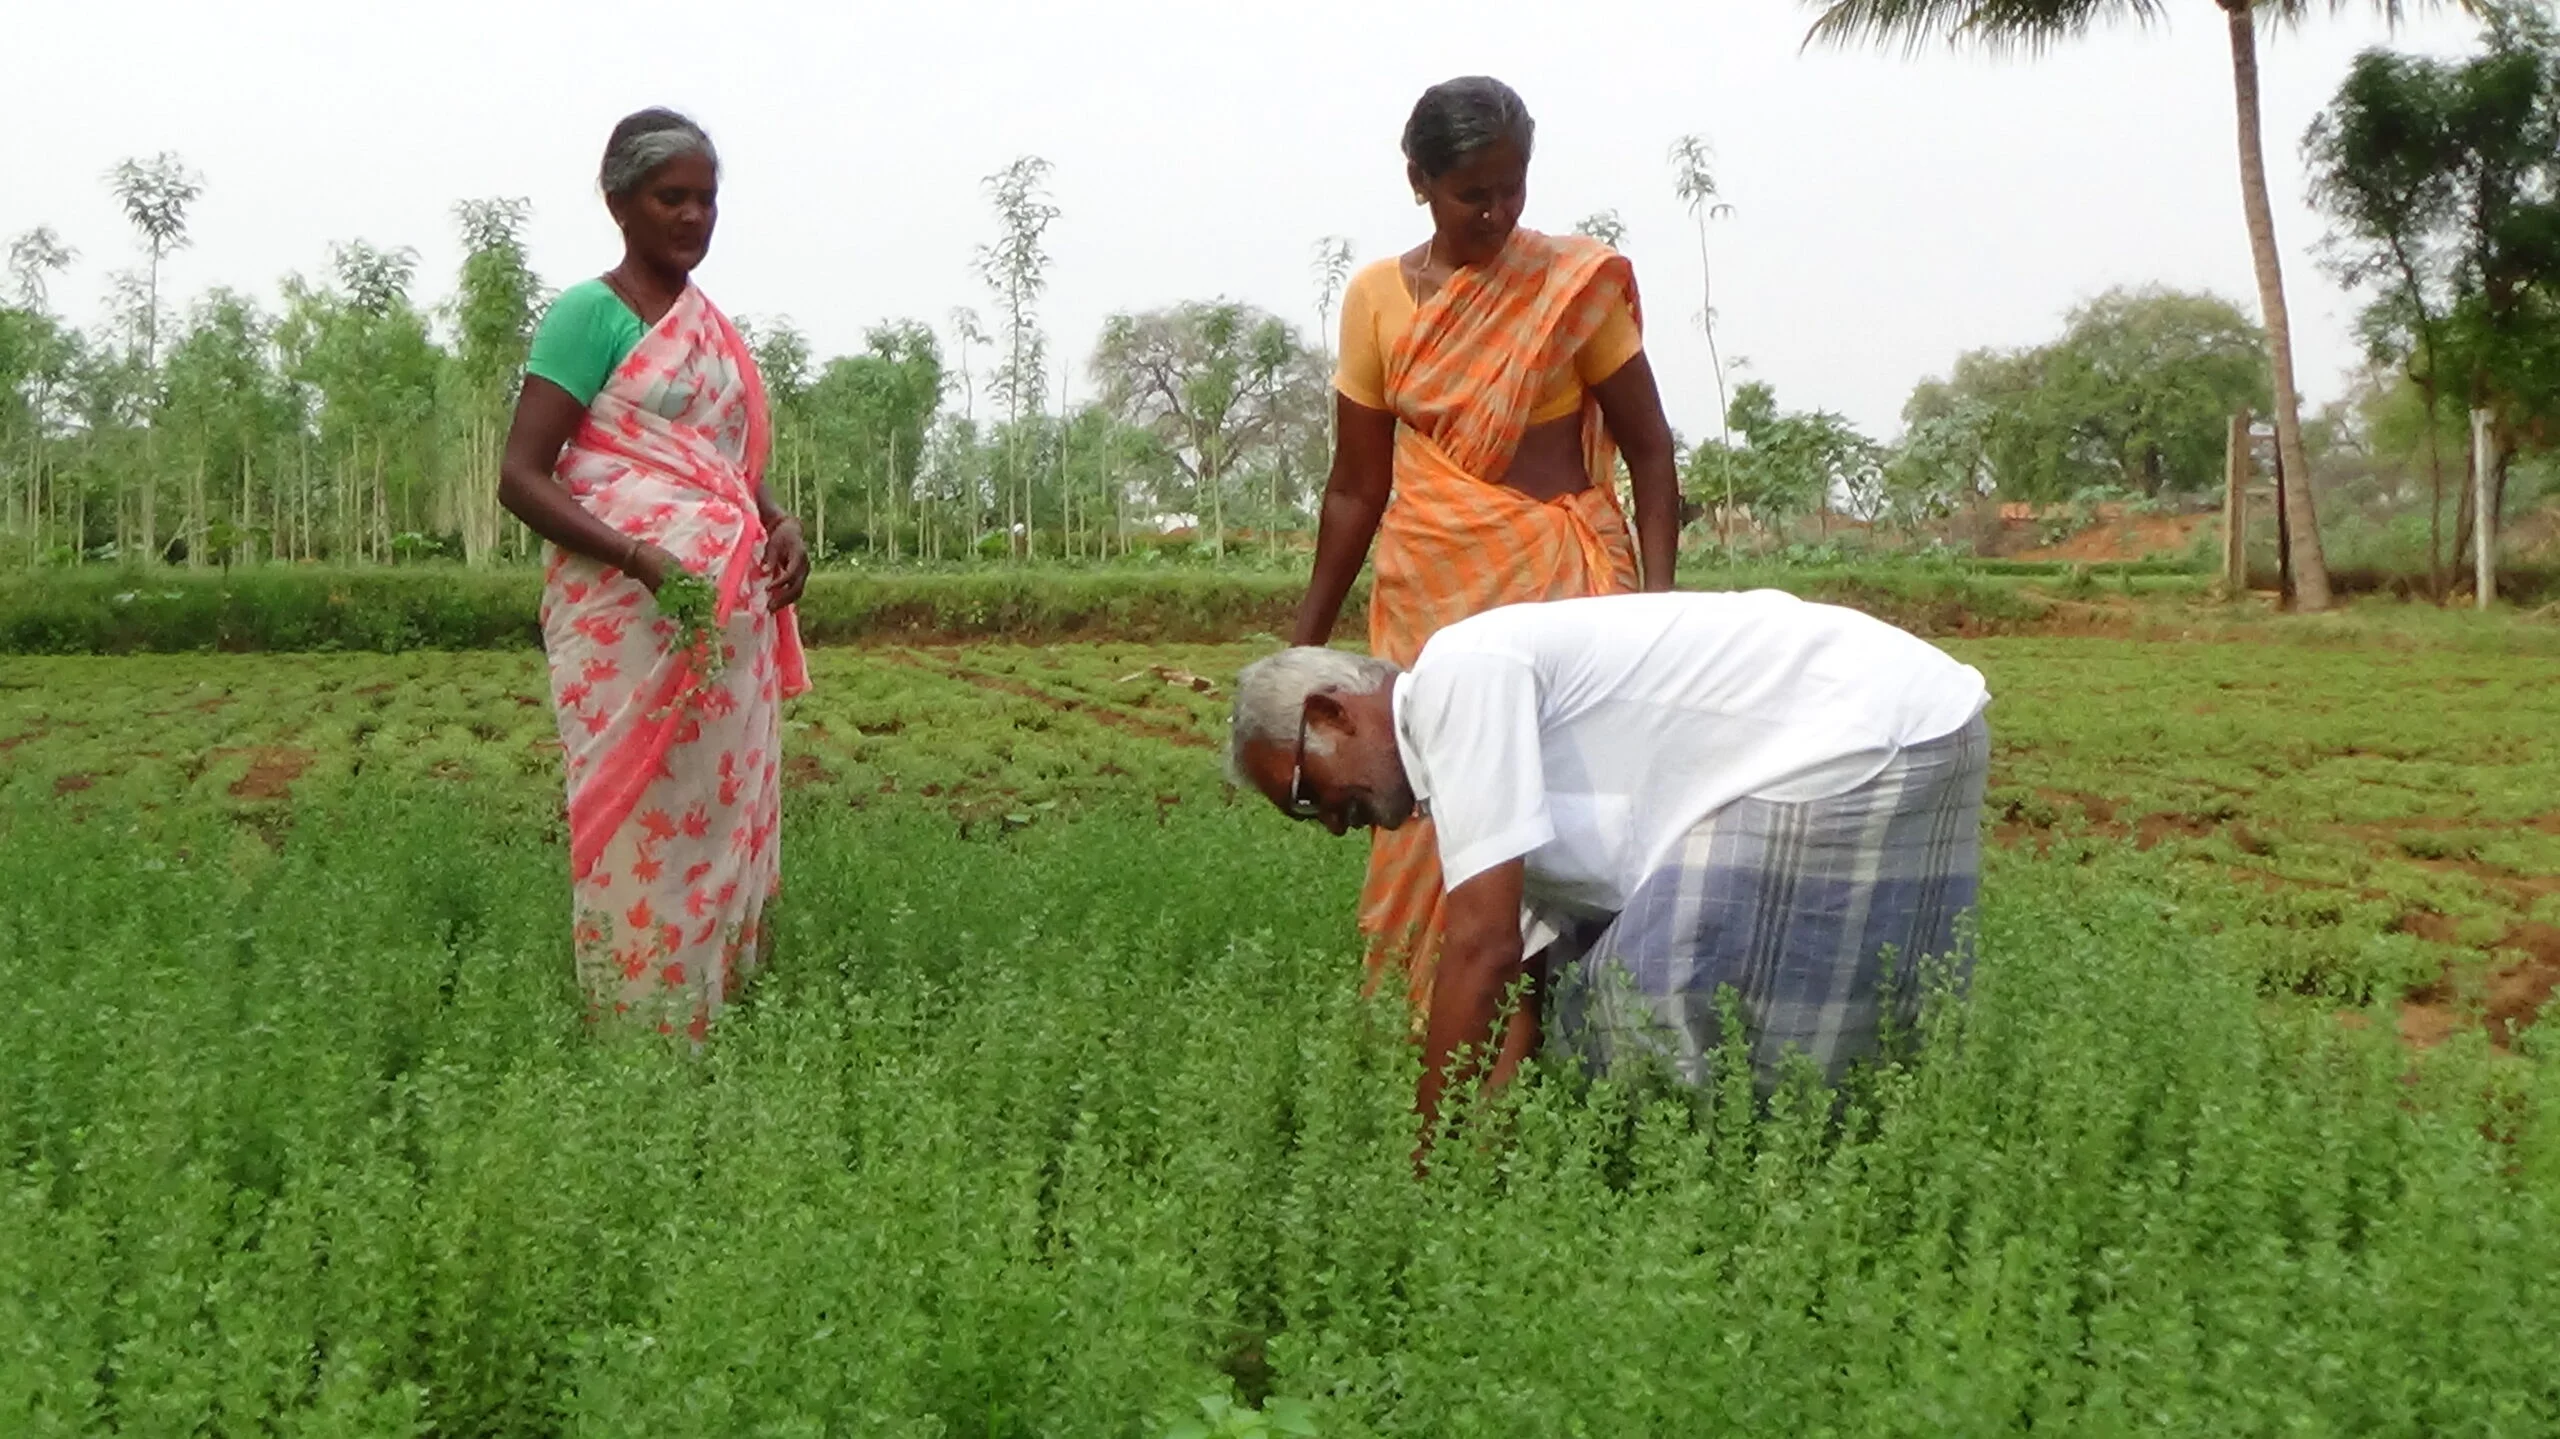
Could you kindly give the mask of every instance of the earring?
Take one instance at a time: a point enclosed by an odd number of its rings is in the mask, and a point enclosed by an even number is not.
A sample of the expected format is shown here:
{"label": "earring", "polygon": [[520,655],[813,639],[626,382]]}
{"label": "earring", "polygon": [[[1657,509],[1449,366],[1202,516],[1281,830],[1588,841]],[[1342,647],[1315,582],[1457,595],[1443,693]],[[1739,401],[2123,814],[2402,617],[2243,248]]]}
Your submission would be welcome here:
{"label": "earring", "polygon": [[1424,192],[1417,190],[1414,194],[1414,203],[1418,206],[1427,205],[1428,201],[1428,197]]}

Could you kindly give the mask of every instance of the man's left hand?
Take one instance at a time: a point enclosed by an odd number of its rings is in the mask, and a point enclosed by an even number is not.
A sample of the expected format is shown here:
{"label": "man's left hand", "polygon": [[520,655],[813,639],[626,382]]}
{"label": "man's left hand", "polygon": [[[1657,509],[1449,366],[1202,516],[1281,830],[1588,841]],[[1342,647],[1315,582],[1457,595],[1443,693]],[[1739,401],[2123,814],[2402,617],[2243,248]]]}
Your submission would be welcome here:
{"label": "man's left hand", "polygon": [[761,556],[762,567],[768,578],[769,609],[777,611],[797,602],[805,588],[810,566],[808,551],[797,518],[785,516],[770,525]]}

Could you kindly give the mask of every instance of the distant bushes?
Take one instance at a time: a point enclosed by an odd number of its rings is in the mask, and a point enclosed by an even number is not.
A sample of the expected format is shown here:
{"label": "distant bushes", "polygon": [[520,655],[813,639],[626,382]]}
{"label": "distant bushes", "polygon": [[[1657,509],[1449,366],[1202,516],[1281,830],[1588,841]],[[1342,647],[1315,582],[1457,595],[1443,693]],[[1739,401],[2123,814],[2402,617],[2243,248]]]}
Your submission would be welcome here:
{"label": "distant bushes", "polygon": [[[530,569],[476,571],[440,565],[367,570],[272,567],[230,572],[55,571],[0,578],[0,653],[84,654],[186,652],[478,650],[539,646],[540,577]],[[800,606],[804,637],[813,644],[956,639],[1211,641],[1286,632],[1304,587],[1303,575],[1281,570],[994,568],[953,572],[824,572],[814,576]],[[1777,564],[1689,565],[1683,585],[1698,589],[1777,588],[1858,608],[1924,634],[1997,628],[2035,620],[2042,607],[2013,588],[1949,564],[1887,563],[1829,568]],[[1366,582],[1347,601],[1337,637],[1355,641],[1365,632]]]}
{"label": "distant bushes", "polygon": [[[375,570],[260,568],[229,573],[77,571],[0,578],[0,652],[60,654],[205,651],[450,650],[538,647],[541,577],[530,569],[488,571],[422,566]],[[1106,637],[1174,641],[1229,638],[1258,631],[1285,632],[1304,583],[1290,574],[1007,568],[955,573],[861,574],[832,571],[814,576],[800,607],[804,636],[814,644],[872,639]],[[1346,606],[1345,634],[1357,634],[1365,590]]]}
{"label": "distant bushes", "polygon": [[[1782,589],[1809,600],[1852,607],[1923,636],[2010,628],[2042,618],[2046,607],[2016,586],[1979,573],[1970,561],[1882,559],[1865,563],[1828,566],[1745,560],[1730,564],[1690,564],[1681,571],[1682,588],[1717,590]],[[2032,570],[2036,576],[2058,576],[2065,566]]]}
{"label": "distant bushes", "polygon": [[[2424,568],[2403,569],[2361,564],[2348,565],[2330,564],[2329,577],[2333,593],[2341,595],[2387,595],[2408,600],[2428,600],[2431,581]],[[2560,565],[2501,565],[2495,579],[2498,600],[2527,607],[2549,604],[2560,599]],[[2472,591],[2472,577],[2467,561],[2449,571],[2447,600],[2467,605]],[[2272,561],[2254,560],[2249,571],[2252,588],[2272,591],[2280,585],[2280,571]]]}
{"label": "distant bushes", "polygon": [[481,571],[434,567],[367,570],[276,567],[219,572],[104,570],[57,571],[0,580],[0,651],[61,654],[191,651],[289,651],[511,648],[538,645],[539,574],[533,570]]}
{"label": "distant bushes", "polygon": [[[870,639],[939,637],[1196,641],[1229,639],[1257,632],[1286,634],[1306,584],[1302,574],[1004,568],[962,573],[890,575],[826,575],[814,578],[800,608],[804,637],[812,643],[847,643]],[[1345,606],[1341,634],[1361,633],[1366,599],[1365,584]]]}

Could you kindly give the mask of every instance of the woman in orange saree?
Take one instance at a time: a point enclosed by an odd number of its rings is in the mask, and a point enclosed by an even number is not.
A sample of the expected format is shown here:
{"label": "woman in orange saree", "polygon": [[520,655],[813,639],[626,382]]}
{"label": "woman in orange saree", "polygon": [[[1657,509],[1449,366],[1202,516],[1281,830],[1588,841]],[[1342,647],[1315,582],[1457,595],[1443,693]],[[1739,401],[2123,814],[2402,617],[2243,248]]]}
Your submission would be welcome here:
{"label": "woman in orange saree", "polygon": [[[501,502],[549,542],[541,621],[567,775],[575,966],[591,1019],[704,1039],[715,1015],[762,959],[765,909],[779,890],[779,705],[808,686],[794,611],[809,566],[796,521],[778,511],[762,484],[770,421],[758,370],[739,332],[691,280],[716,222],[717,160],[700,128],[668,111],[641,111],[617,127],[605,158],[602,187],[627,244],[621,266],[563,292],[538,328],[501,470]],[[689,635],[657,600],[678,573],[697,575],[713,593],[706,635]]]}
{"label": "woman in orange saree", "polygon": [[[1335,453],[1320,516],[1313,573],[1290,642],[1327,644],[1351,585],[1376,542],[1368,631],[1371,653],[1408,666],[1438,628],[1499,605],[1672,586],[1679,516],[1671,437],[1641,339],[1633,268],[1602,242],[1520,228],[1534,127],[1517,93],[1490,77],[1466,77],[1431,87],[1417,104],[1403,134],[1408,179],[1435,226],[1424,245],[1361,270],[1344,292]],[[1442,925],[1442,882],[1427,820],[1376,833],[1359,912],[1372,985],[1401,966],[1415,1014],[1426,1014]],[[1613,485],[1620,453],[1627,463],[1637,524],[1632,538]]]}

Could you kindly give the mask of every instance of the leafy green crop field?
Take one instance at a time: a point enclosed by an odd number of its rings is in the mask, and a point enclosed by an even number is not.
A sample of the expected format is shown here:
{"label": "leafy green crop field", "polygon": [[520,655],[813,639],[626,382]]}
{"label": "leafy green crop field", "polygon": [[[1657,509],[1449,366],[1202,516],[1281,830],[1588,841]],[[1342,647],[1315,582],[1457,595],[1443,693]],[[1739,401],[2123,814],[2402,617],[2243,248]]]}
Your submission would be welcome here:
{"label": "leafy green crop field", "polygon": [[14,1435],[1157,1435],[1178,1432],[1455,1435],[2111,1433],[2542,1434],[2559,1427],[2560,1083],[2532,1020],[2560,974],[2560,636],[2389,615],[2152,636],[1948,640],[1992,678],[1997,744],[1981,963],[1972,1001],[1932,1013],[1923,1063],[1863,1078],[1842,1114],[1807,1094],[1680,1096],[1542,1073],[1420,1183],[1407,1166],[1411,1067],[1399,1013],[1362,999],[1349,916],[1361,851],[1233,800],[1215,778],[1224,681],[1254,647],[1114,644],[823,649],[788,736],[787,894],[773,969],[699,1060],[582,1035],[569,973],[559,782],[538,656],[524,652],[0,658],[0,975],[14,1020],[0,1069],[0,1433]]}

